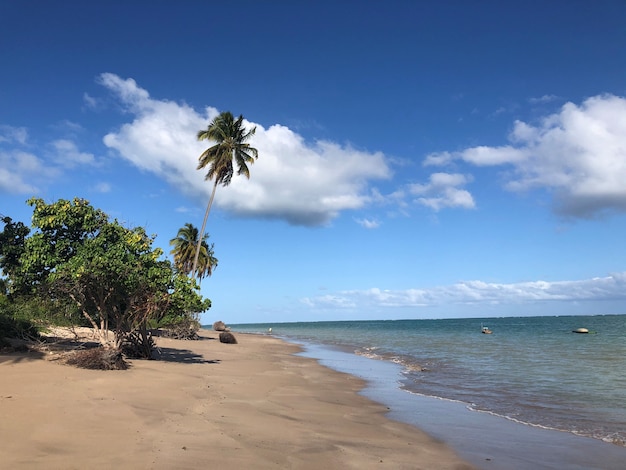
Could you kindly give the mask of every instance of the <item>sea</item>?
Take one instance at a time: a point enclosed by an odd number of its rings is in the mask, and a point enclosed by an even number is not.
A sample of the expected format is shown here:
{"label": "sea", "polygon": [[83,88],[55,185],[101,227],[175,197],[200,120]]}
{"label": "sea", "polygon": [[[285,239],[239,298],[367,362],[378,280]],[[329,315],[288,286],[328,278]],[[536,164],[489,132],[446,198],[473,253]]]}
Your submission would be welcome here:
{"label": "sea", "polygon": [[[619,447],[621,452],[626,450],[626,315],[598,315],[594,316],[553,316],[418,320],[349,321],[240,324],[231,326],[234,332],[270,334],[301,345],[310,356],[325,360],[327,366],[358,375],[348,364],[364,361],[370,369],[373,362],[392,365],[391,375],[384,373],[363,374],[367,380],[375,381],[382,376],[399,391],[407,394],[455,403],[469,412],[492,416],[528,427],[559,431],[607,443],[606,449]],[[411,410],[406,405],[401,417],[406,419]],[[386,398],[398,402],[402,400],[387,393]],[[579,328],[588,329],[586,334],[574,333]],[[492,334],[482,334],[482,327],[488,328]],[[626,452],[622,466],[614,467],[626,469]],[[610,462],[597,468],[613,468]],[[420,427],[420,422],[404,419]],[[387,403],[392,410],[395,403]]]}

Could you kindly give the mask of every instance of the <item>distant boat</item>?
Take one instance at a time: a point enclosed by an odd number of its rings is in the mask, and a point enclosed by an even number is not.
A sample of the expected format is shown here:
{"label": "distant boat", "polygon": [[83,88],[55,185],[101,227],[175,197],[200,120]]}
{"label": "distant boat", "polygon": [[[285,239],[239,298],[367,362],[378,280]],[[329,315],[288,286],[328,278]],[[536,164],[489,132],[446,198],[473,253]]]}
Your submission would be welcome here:
{"label": "distant boat", "polygon": [[574,330],[571,331],[574,333],[584,334],[588,334],[589,332],[590,331],[586,328],[578,328]]}
{"label": "distant boat", "polygon": [[488,327],[484,326],[481,325],[481,333],[486,334],[492,334],[492,332]]}

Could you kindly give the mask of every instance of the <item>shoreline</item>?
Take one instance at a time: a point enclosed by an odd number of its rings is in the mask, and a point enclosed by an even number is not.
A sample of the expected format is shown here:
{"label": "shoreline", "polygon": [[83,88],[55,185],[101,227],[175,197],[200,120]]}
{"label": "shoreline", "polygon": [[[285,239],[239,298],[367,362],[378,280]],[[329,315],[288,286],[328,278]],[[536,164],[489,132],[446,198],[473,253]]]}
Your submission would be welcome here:
{"label": "shoreline", "polygon": [[414,426],[449,445],[459,456],[478,468],[530,470],[545,469],[576,469],[621,470],[626,460],[626,448],[596,439],[580,436],[564,431],[543,428],[510,420],[500,416],[484,412],[470,410],[465,403],[417,394],[402,388],[402,366],[387,361],[369,358],[319,344],[295,342],[304,348],[303,356],[317,359],[322,365],[363,379],[367,383],[361,394],[388,407],[388,417]]}
{"label": "shoreline", "polygon": [[157,361],[131,360],[131,369],[124,371],[95,371],[75,368],[43,359],[32,353],[0,355],[0,443],[0,460],[9,468],[88,468],[189,469],[214,465],[236,468],[321,468],[466,469],[473,468],[445,444],[413,426],[387,417],[388,407],[360,393],[367,384],[364,380],[322,365],[318,360],[302,356],[300,346],[274,337],[237,333],[238,345],[219,343],[216,332],[201,329],[202,340],[189,342],[156,337],[163,358]]}

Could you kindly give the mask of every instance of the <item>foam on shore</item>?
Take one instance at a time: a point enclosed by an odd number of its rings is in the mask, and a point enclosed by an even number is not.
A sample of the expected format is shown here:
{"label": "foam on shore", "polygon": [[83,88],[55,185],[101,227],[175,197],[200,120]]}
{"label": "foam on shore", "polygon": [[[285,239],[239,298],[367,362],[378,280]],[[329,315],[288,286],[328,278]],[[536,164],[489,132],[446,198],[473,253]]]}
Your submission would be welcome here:
{"label": "foam on shore", "polygon": [[626,449],[600,440],[577,436],[573,434],[531,426],[488,413],[472,411],[468,404],[410,393],[401,388],[403,366],[389,362],[374,359],[315,344],[299,343],[305,349],[304,356],[318,359],[322,365],[362,378],[368,384],[361,393],[367,397],[384,404],[389,408],[388,417],[414,425],[446,443],[456,450],[460,456],[479,468],[531,470],[540,469],[583,469],[622,470],[626,461]]}

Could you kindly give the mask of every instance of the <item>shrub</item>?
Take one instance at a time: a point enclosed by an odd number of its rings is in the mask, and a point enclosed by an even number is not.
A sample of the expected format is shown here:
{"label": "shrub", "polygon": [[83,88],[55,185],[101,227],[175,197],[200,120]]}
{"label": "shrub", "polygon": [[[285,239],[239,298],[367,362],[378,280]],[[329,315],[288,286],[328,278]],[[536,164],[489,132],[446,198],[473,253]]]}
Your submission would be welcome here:
{"label": "shrub", "polygon": [[16,318],[11,311],[3,310],[0,313],[0,338],[37,339],[39,336],[39,332],[36,326],[29,320],[22,318]]}
{"label": "shrub", "polygon": [[168,338],[184,340],[198,340],[199,336],[197,332],[200,328],[200,323],[197,321],[189,317],[179,317],[175,320],[170,322],[166,325],[162,325],[162,336]]}

